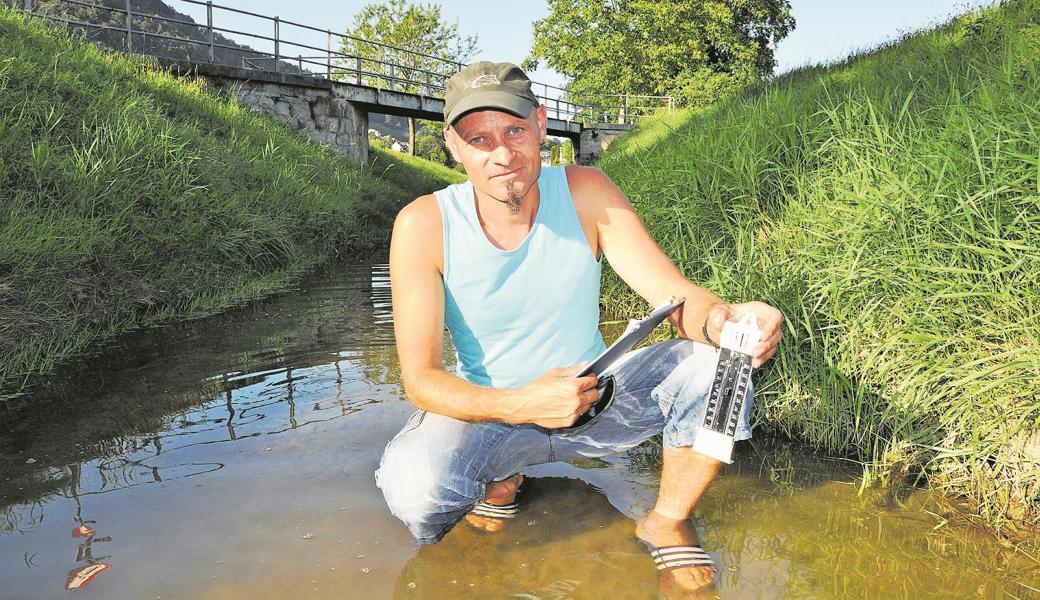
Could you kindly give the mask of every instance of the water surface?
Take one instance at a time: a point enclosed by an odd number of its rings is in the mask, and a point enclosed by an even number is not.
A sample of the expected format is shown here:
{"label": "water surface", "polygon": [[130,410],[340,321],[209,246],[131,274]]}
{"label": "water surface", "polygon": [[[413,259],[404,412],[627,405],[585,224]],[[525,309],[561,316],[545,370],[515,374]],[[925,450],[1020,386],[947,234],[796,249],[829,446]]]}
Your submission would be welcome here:
{"label": "water surface", "polygon": [[[660,590],[653,562],[632,536],[633,520],[651,507],[657,484],[657,450],[650,444],[620,457],[531,468],[521,515],[499,534],[479,533],[461,525],[436,546],[419,548],[387,511],[372,479],[383,446],[413,410],[401,393],[393,344],[386,265],[340,267],[309,278],[301,289],[212,318],[126,335],[22,394],[0,402],[0,598],[57,598],[69,593],[96,598],[657,598]],[[716,586],[706,598],[1040,598],[1038,565],[982,533],[936,520],[934,501],[925,493],[857,495],[857,466],[760,436],[739,448],[738,456],[702,502],[695,519],[704,545],[721,567]]]}

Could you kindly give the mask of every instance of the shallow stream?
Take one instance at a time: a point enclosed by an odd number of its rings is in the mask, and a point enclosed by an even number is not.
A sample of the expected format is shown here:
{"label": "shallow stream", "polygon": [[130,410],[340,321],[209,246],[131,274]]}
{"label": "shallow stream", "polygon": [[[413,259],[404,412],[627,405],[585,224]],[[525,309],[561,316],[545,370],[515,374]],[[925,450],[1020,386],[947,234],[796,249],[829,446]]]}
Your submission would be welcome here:
{"label": "shallow stream", "polygon": [[[59,598],[71,593],[90,598],[656,598],[661,590],[653,562],[632,535],[634,520],[651,507],[657,483],[656,450],[651,444],[613,459],[530,468],[522,513],[502,532],[487,535],[459,525],[439,545],[419,548],[386,509],[372,476],[385,443],[413,410],[401,392],[393,344],[386,265],[342,267],[309,278],[300,289],[211,318],[126,335],[23,394],[0,399],[0,598]],[[979,531],[938,521],[928,493],[858,495],[857,465],[813,455],[800,447],[760,437],[739,447],[738,456],[702,502],[695,520],[704,546],[720,566],[715,588],[703,598],[1040,598],[1040,569]]]}

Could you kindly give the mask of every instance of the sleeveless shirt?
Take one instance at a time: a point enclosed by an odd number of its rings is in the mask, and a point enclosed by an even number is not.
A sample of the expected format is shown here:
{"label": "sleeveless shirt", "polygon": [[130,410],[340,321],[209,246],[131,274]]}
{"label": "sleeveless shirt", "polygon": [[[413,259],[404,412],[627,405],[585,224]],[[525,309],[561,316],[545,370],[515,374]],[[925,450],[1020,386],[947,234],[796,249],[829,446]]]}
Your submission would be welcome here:
{"label": "sleeveless shirt", "polygon": [[488,238],[479,221],[473,187],[469,181],[435,192],[442,219],[444,250],[445,323],[456,351],[459,375],[472,383],[500,388],[521,387],[549,369],[589,361],[606,348],[598,328],[601,263],[594,258],[576,212],[563,167],[542,167],[537,184],[541,200],[531,230],[520,245],[508,251],[496,247]]}

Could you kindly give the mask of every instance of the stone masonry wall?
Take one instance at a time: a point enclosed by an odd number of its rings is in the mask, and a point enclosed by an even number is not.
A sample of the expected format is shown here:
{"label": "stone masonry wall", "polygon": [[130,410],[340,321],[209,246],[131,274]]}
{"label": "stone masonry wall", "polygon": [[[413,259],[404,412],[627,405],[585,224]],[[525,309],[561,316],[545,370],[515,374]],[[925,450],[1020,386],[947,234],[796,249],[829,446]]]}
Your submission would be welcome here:
{"label": "stone masonry wall", "polygon": [[233,93],[241,103],[283,122],[293,128],[301,130],[312,140],[327,145],[334,151],[356,162],[365,163],[368,157],[368,115],[366,110],[357,107],[343,97],[335,87],[331,90],[259,81],[230,81],[214,77],[206,77],[209,86],[217,90]]}
{"label": "stone masonry wall", "polygon": [[600,123],[588,128],[583,128],[578,146],[577,163],[583,165],[589,165],[604,151],[608,148],[611,143],[620,136],[632,130],[633,126]]}

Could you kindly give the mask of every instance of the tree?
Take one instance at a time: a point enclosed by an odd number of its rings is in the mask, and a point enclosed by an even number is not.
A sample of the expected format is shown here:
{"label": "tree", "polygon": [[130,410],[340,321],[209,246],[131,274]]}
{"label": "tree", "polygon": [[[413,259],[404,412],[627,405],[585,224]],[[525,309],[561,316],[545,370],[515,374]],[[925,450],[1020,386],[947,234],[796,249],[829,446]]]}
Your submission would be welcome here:
{"label": "tree", "polygon": [[573,144],[570,139],[566,139],[563,143],[561,149],[561,164],[565,165],[570,164],[574,162],[573,149]]}
{"label": "tree", "polygon": [[525,68],[536,68],[541,61],[572,80],[569,88],[573,94],[609,94],[670,95],[684,105],[697,106],[708,104],[772,72],[775,65],[773,48],[795,27],[788,0],[568,0],[549,0],[550,15],[534,22],[533,48],[524,63]]}
{"label": "tree", "polygon": [[442,164],[450,168],[455,166],[455,162],[444,140],[442,122],[420,119],[417,124],[415,136],[416,138],[415,155]]}
{"label": "tree", "polygon": [[369,146],[379,147],[388,150],[390,150],[395,140],[389,136],[383,136],[373,129],[369,129],[368,134],[368,140]]}
{"label": "tree", "polygon": [[417,135],[417,144],[416,153],[419,157],[451,167],[454,167],[454,162],[444,141],[443,137],[434,134],[427,131],[423,131]]}
{"label": "tree", "polygon": [[[428,95],[437,94],[447,78],[457,72],[457,63],[466,63],[476,54],[477,36],[460,36],[457,24],[442,22],[440,5],[434,4],[409,4],[404,0],[389,0],[384,3],[368,3],[355,15],[353,27],[347,30],[348,38],[341,38],[340,53],[361,58],[362,70],[370,74],[362,76],[362,83],[376,87],[388,87],[395,90]],[[409,117],[409,152],[414,154],[415,142],[415,120]],[[338,66],[349,71],[356,70],[357,59],[337,59]],[[341,73],[337,78],[349,79],[354,73]]]}

